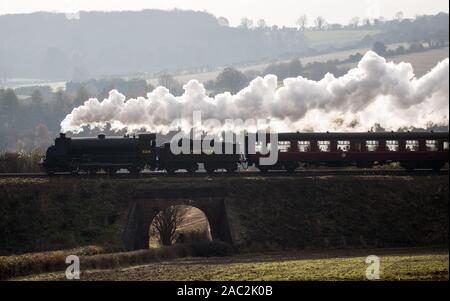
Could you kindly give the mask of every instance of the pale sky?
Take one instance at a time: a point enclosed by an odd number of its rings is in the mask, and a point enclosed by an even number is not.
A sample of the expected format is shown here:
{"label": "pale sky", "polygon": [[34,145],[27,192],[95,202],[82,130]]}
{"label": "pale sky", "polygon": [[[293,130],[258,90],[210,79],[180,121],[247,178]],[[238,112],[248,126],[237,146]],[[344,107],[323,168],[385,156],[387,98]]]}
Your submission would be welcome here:
{"label": "pale sky", "polygon": [[0,14],[17,13],[26,13],[38,11],[73,12],[79,11],[102,10],[110,11],[125,10],[158,9],[189,9],[201,11],[207,11],[217,16],[225,16],[232,25],[238,25],[241,18],[246,17],[255,20],[262,18],[270,25],[289,26],[294,26],[298,17],[303,14],[307,14],[311,25],[313,19],[319,15],[324,17],[330,23],[338,23],[347,24],[352,17],[357,16],[362,19],[367,17],[374,18],[381,16],[391,19],[397,11],[402,11],[405,17],[412,17],[418,14],[434,14],[441,11],[449,13],[449,5],[448,0],[312,0],[305,1],[293,0],[125,0],[0,0]]}

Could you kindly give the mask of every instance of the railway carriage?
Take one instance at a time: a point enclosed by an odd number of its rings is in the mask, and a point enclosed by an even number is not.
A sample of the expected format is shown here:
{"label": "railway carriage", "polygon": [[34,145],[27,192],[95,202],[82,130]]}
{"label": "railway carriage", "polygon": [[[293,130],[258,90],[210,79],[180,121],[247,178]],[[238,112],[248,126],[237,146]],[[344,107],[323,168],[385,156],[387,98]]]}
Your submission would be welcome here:
{"label": "railway carriage", "polygon": [[[300,166],[326,166],[330,167],[355,166],[362,168],[370,168],[374,166],[398,162],[406,170],[423,169],[432,169],[438,171],[449,161],[449,132],[378,132],[356,133],[328,133],[290,133],[278,134],[278,148],[279,152],[277,164],[272,166],[260,166],[258,162],[263,155],[258,152],[246,155],[249,164],[256,166],[263,172],[283,169],[291,172]],[[267,144],[271,143],[270,136],[267,136]]]}

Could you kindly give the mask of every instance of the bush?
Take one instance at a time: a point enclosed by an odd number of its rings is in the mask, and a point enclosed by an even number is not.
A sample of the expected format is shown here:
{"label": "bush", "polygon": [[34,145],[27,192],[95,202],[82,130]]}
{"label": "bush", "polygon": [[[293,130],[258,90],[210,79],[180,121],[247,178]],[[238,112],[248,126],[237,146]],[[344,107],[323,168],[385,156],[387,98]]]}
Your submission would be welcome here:
{"label": "bush", "polygon": [[65,262],[66,257],[73,254],[81,257],[98,254],[107,251],[100,246],[87,246],[74,249],[61,251],[54,251],[34,253],[25,254],[13,256],[0,256],[0,280],[21,276],[61,270],[65,269],[67,265]]}
{"label": "bush", "polygon": [[0,173],[16,173],[39,172],[40,170],[39,162],[44,155],[38,151],[34,151],[30,153],[18,152],[0,152]]}
{"label": "bush", "polygon": [[199,242],[210,242],[210,238],[207,230],[195,230],[193,231],[187,232],[183,232],[179,233],[177,238],[176,243],[181,244],[187,244]]}
{"label": "bush", "polygon": [[235,248],[231,245],[221,241],[216,240],[214,241],[192,243],[190,246],[191,252],[191,256],[196,257],[207,257],[224,256],[228,256],[232,255],[236,252]]}
{"label": "bush", "polygon": [[59,271],[63,271],[67,266],[65,262],[66,256],[73,254],[80,256],[81,270],[98,269],[110,269],[127,266],[138,265],[161,260],[167,260],[189,256],[198,257],[227,256],[234,254],[236,250],[230,245],[220,241],[205,241],[189,244],[183,244],[155,249],[140,250],[128,252],[110,253],[101,254],[107,250],[95,246],[70,250],[46,252],[31,254],[27,254],[16,256],[4,256],[0,257],[0,280],[27,275]]}

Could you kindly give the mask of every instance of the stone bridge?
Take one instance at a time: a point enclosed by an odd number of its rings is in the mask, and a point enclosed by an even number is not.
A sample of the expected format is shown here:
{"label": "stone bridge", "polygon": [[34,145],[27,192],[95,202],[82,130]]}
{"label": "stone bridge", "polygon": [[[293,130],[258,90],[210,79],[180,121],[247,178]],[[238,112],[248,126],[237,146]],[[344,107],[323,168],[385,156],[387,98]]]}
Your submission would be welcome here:
{"label": "stone bridge", "polygon": [[228,219],[225,199],[226,195],[225,189],[219,185],[215,187],[180,188],[150,189],[140,189],[134,195],[128,213],[128,218],[123,237],[124,246],[126,250],[135,250],[148,248],[149,244],[149,230],[151,222],[158,213],[168,207],[179,205],[188,205],[200,209],[204,213],[208,220],[210,226],[212,238],[226,242],[233,243],[232,235],[230,229],[230,224]]}

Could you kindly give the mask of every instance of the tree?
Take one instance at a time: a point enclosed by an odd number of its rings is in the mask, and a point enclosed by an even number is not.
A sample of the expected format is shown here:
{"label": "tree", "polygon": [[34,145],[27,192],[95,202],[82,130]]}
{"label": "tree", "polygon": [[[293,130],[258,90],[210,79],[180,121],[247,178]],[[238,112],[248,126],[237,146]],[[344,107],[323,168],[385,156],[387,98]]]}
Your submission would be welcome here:
{"label": "tree", "polygon": [[409,52],[419,52],[424,50],[424,47],[422,43],[412,43],[409,47]]}
{"label": "tree", "polygon": [[366,18],[363,20],[363,24],[364,28],[370,28],[372,27],[372,23],[370,19],[368,18]]}
{"label": "tree", "polygon": [[158,235],[160,243],[164,246],[168,246],[172,245],[175,240],[176,236],[176,232],[185,219],[186,207],[180,206],[171,206],[159,212],[153,220],[150,227],[150,233]]}
{"label": "tree", "polygon": [[315,28],[318,30],[322,30],[324,29],[326,24],[326,20],[323,17],[319,16],[315,19],[314,24],[315,22]]}
{"label": "tree", "polygon": [[350,21],[349,23],[351,27],[355,29],[359,26],[360,18],[358,17],[353,17]]}
{"label": "tree", "polygon": [[263,29],[267,28],[267,24],[265,20],[263,19],[259,19],[257,22],[257,28],[259,29]]}
{"label": "tree", "polygon": [[240,23],[239,27],[246,29],[250,29],[252,28],[254,24],[252,20],[245,17],[241,19],[241,23]]}
{"label": "tree", "polygon": [[10,89],[8,89],[4,90],[0,89],[0,118],[1,122],[5,123],[6,119],[12,121],[16,115],[19,108],[19,102],[14,90]]}
{"label": "tree", "polygon": [[249,81],[245,75],[241,72],[233,68],[226,68],[216,77],[215,87],[217,91],[223,92],[227,91],[233,93],[237,93],[247,85]]}
{"label": "tree", "polygon": [[167,73],[162,73],[158,78],[158,85],[161,86],[166,87],[173,95],[178,96],[182,95],[183,93],[183,89],[181,84],[171,75]]}
{"label": "tree", "polygon": [[70,101],[67,95],[64,91],[63,89],[59,89],[54,93],[53,97],[54,103],[54,112],[58,113],[62,113],[69,109],[70,105]]}
{"label": "tree", "polygon": [[372,48],[372,50],[376,52],[376,53],[380,55],[384,55],[386,52],[387,48],[385,44],[382,42],[379,41],[375,42]]}
{"label": "tree", "polygon": [[38,89],[34,89],[31,96],[32,104],[36,106],[41,106],[43,102],[43,98],[41,93]]}
{"label": "tree", "polygon": [[403,20],[404,16],[403,12],[400,11],[396,13],[394,17],[394,20],[398,22],[401,22]]}
{"label": "tree", "polygon": [[302,15],[297,19],[296,24],[298,25],[299,29],[300,30],[304,31],[306,29],[308,21],[307,19],[307,15],[304,14]]}
{"label": "tree", "polygon": [[217,20],[220,26],[227,27],[229,27],[229,22],[227,18],[223,17],[218,17]]}
{"label": "tree", "polygon": [[34,132],[34,147],[38,149],[43,149],[48,146],[51,140],[49,131],[46,125],[41,123],[40,123],[35,127]]}

